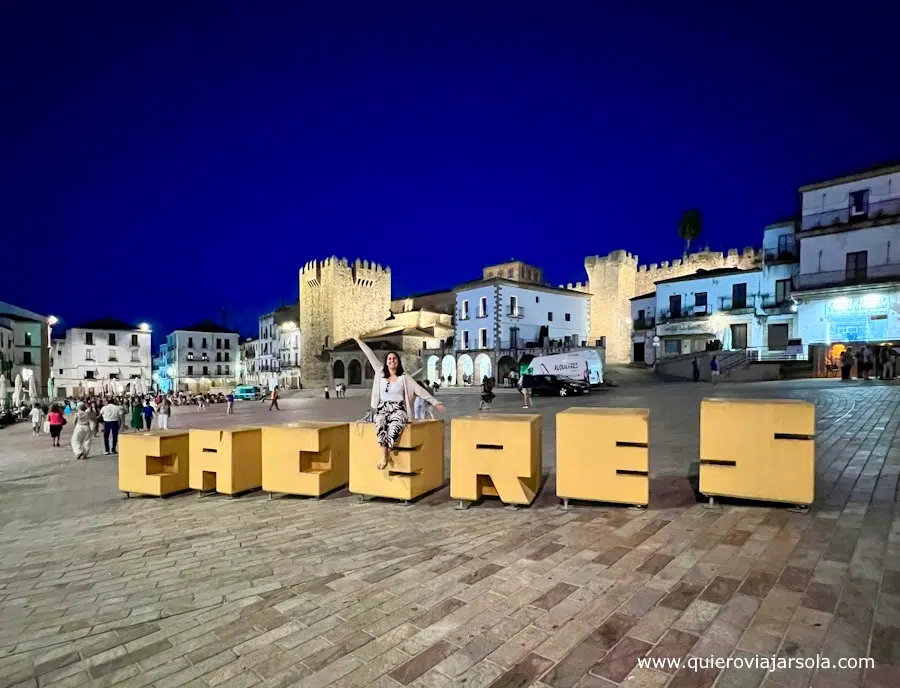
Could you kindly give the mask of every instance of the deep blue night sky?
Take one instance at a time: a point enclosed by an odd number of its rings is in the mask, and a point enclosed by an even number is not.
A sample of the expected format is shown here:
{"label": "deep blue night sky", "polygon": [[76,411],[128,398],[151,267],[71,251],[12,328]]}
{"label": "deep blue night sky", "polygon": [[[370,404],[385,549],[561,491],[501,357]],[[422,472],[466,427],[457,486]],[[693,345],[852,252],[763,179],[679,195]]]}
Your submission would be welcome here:
{"label": "deep blue night sky", "polygon": [[760,244],[763,225],[796,212],[798,185],[900,157],[897,28],[900,24],[897,2],[780,2],[776,3],[430,2],[59,2],[6,0],[0,4],[0,228],[5,278],[0,299],[63,318],[69,324],[105,315],[151,322],[157,335],[229,309],[229,323],[254,334],[257,314],[296,297],[298,268],[307,260],[330,255],[365,258],[392,266],[394,296],[451,286],[480,275],[481,266],[515,257],[539,264],[552,283],[584,280],[583,257],[624,247],[650,263],[680,256],[677,222],[682,209],[698,205],[705,215],[704,243],[715,249]]}

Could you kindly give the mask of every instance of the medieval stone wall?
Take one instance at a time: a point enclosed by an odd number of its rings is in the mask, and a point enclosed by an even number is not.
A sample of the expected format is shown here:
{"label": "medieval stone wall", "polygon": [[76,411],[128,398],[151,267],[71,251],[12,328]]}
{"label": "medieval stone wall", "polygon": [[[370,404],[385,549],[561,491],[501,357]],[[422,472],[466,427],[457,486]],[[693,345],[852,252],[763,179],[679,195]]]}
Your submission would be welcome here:
{"label": "medieval stone wall", "polygon": [[622,250],[614,251],[607,256],[590,256],[585,259],[585,267],[588,277],[588,291],[591,295],[590,314],[590,344],[602,337],[606,337],[606,358],[611,363],[623,363],[631,360],[631,341],[632,327],[630,298],[653,292],[657,281],[693,274],[700,270],[731,268],[749,269],[757,266],[761,260],[761,252],[751,248],[746,248],[741,252],[731,248],[727,253],[706,251],[690,254],[682,259],[638,266],[638,257]]}
{"label": "medieval stone wall", "polygon": [[350,263],[344,258],[331,257],[320,261],[310,261],[300,271],[300,324],[304,339],[301,363],[301,373],[304,385],[322,382],[330,379],[327,356],[322,355],[323,346],[330,347],[347,339],[383,327],[390,313],[391,268],[360,260]]}

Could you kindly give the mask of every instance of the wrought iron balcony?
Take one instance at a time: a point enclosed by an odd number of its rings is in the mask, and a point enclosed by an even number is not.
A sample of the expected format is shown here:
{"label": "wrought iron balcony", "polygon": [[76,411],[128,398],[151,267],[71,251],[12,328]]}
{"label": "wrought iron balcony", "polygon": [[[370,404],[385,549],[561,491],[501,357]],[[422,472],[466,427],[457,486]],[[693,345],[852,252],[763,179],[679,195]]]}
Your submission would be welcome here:
{"label": "wrought iron balcony", "polygon": [[752,310],[755,308],[756,295],[748,295],[744,298],[740,299],[735,299],[732,297],[720,297],[720,305],[719,310],[725,312],[729,311]]}
{"label": "wrought iron balcony", "polygon": [[507,316],[511,318],[520,318],[524,317],[524,307],[518,306],[514,309],[510,307],[507,311]]}
{"label": "wrought iron balcony", "polygon": [[679,309],[660,309],[658,323],[664,323],[682,319],[701,318],[706,317],[710,314],[708,305],[703,305],[699,306],[686,306]]}
{"label": "wrought iron balcony", "polygon": [[779,299],[771,295],[764,295],[762,298],[762,307],[767,313],[778,314],[784,314],[794,312],[796,306],[789,296]]}
{"label": "wrought iron balcony", "polygon": [[645,330],[652,329],[655,325],[655,318],[638,318],[633,320],[633,330]]}
{"label": "wrought iron balcony", "polygon": [[900,281],[900,261],[881,265],[872,265],[841,270],[801,274],[793,278],[795,290],[807,290],[836,287],[860,285],[887,282]]}
{"label": "wrought iron balcony", "polygon": [[807,230],[879,219],[892,217],[900,215],[900,197],[896,197],[874,202],[867,202],[862,212],[851,213],[849,205],[845,208],[810,214],[802,217],[802,230]]}
{"label": "wrought iron balcony", "polygon": [[790,244],[776,248],[764,249],[764,262],[767,264],[793,263],[799,261],[799,246],[793,240]]}

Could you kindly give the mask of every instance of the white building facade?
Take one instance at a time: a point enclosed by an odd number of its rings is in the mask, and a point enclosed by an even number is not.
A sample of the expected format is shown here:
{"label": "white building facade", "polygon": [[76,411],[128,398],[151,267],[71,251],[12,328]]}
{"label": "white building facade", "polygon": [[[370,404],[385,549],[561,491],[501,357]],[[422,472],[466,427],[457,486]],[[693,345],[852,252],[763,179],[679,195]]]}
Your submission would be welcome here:
{"label": "white building facade", "polygon": [[802,215],[798,236],[800,248],[800,268],[795,280],[795,297],[800,304],[799,329],[802,340],[820,352],[829,365],[836,365],[841,352],[847,347],[897,345],[900,340],[900,166],[879,169],[806,186],[800,188]]}
{"label": "white building facade", "polygon": [[259,340],[250,338],[240,344],[241,358],[241,363],[238,372],[238,384],[257,385],[261,383],[257,373],[258,357],[258,348]]}
{"label": "white building facade", "polygon": [[276,325],[277,329],[279,364],[279,385],[286,388],[294,389],[299,388],[301,381],[301,372],[300,365],[302,349],[302,335],[298,323],[294,321],[286,321]]}
{"label": "white building facade", "polygon": [[554,353],[587,346],[590,296],[577,285],[575,289],[557,288],[539,284],[494,277],[462,285],[456,289],[455,353],[444,352],[439,363],[431,359],[428,364],[428,375],[453,379],[453,384],[459,384],[466,378],[478,383],[486,376],[501,379],[510,371],[518,371],[524,359],[545,353]]}
{"label": "white building facade", "polygon": [[3,337],[4,346],[0,347],[0,372],[6,376],[10,391],[17,375],[21,375],[24,389],[28,390],[29,382],[33,377],[39,394],[43,397],[47,391],[47,382],[51,375],[50,361],[51,357],[50,348],[51,330],[53,319],[5,302],[0,302],[0,333]]}
{"label": "white building facade", "polygon": [[638,296],[631,299],[632,323],[632,362],[640,363],[642,362],[646,365],[654,365],[656,358],[656,348],[654,344],[656,315],[656,292]]}
{"label": "white building facade", "polygon": [[134,325],[112,318],[104,318],[68,329],[54,352],[53,372],[56,397],[81,396],[124,393],[136,390],[149,391],[152,386],[152,370],[151,331],[147,325]]}
{"label": "white building facade", "polygon": [[189,327],[177,330],[167,336],[167,346],[168,376],[172,383],[172,391],[204,392],[214,388],[224,388],[233,387],[236,383],[237,368],[239,361],[239,334],[210,321],[206,321]]}

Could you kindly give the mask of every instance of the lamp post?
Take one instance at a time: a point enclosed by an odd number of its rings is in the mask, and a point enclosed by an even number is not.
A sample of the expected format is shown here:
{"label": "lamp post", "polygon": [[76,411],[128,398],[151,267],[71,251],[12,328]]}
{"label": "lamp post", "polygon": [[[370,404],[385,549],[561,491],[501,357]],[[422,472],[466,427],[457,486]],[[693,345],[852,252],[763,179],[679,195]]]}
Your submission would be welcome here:
{"label": "lamp post", "polygon": [[[60,321],[54,314],[47,317],[47,327],[48,341],[47,345],[48,351],[48,363],[52,357],[52,328]],[[53,376],[53,366],[51,365],[48,371],[48,376],[46,380],[42,380],[42,392],[46,392],[48,398],[51,396],[51,385],[50,380]]]}

